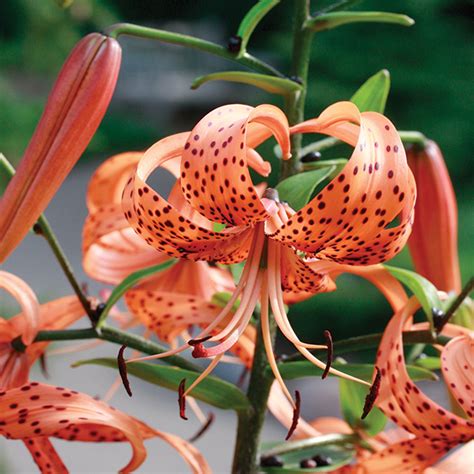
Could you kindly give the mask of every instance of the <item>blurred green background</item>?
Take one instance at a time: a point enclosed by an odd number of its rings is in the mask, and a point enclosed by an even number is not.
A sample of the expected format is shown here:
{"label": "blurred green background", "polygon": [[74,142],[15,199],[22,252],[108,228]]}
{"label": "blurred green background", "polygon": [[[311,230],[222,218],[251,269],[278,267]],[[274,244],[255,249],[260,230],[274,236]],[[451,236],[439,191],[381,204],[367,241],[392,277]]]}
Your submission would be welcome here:
{"label": "blurred green background", "polygon": [[[459,203],[460,225],[460,255],[464,281],[468,278],[473,259],[470,244],[474,238],[472,219],[473,204],[469,193],[473,172],[470,161],[472,140],[471,113],[473,60],[472,31],[469,27],[474,11],[471,1],[433,0],[418,2],[396,0],[388,2],[366,0],[354,9],[385,9],[410,15],[417,23],[410,29],[393,25],[360,24],[343,27],[316,35],[312,52],[311,78],[306,113],[308,117],[316,115],[331,102],[349,98],[362,82],[380,69],[387,68],[391,72],[392,86],[386,112],[401,130],[419,130],[440,144],[453,179]],[[60,8],[61,0],[3,0],[0,5],[0,150],[14,162],[20,158],[39,117],[51,83],[69,51],[81,36],[119,21],[133,22],[178,30],[222,42],[236,31],[239,21],[254,1],[225,2],[220,0],[76,0],[67,8]],[[79,166],[103,159],[114,152],[144,148],[164,135],[186,129],[211,108],[224,102],[239,101],[254,103],[264,101],[282,105],[279,100],[245,86],[223,89],[211,84],[190,94],[188,77],[222,69],[236,70],[235,64],[219,60],[208,60],[204,54],[135,39],[124,51],[124,66],[118,91],[110,110]],[[317,337],[329,326],[336,338],[381,330],[391,314],[388,306],[376,291],[363,281],[342,276],[337,293],[318,296],[291,309],[291,316],[297,329],[307,339]],[[260,25],[251,40],[250,50],[286,72],[290,54],[291,0],[283,0]],[[411,266],[406,250],[394,263],[405,266]],[[162,78],[151,91],[146,88],[154,76]],[[153,61],[147,60],[150,50],[161,52]],[[314,9],[326,6],[328,1],[314,1]]]}

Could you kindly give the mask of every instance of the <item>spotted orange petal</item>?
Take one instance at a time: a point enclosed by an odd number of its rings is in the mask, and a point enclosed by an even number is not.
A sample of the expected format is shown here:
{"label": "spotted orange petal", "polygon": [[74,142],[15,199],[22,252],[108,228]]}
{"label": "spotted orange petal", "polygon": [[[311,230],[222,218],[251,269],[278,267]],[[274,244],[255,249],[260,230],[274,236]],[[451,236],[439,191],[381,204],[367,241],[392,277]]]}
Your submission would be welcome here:
{"label": "spotted orange petal", "polygon": [[192,260],[212,260],[224,263],[236,263],[246,258],[252,238],[252,230],[244,226],[225,229],[220,233],[201,226],[184,215],[174,206],[147,185],[146,181],[152,172],[169,160],[181,155],[188,133],[183,133],[164,138],[147,150],[138,165],[136,174],[134,174],[124,190],[123,205],[124,212],[131,226],[145,241],[156,249],[173,257],[185,257]]}
{"label": "spotted orange petal", "polygon": [[132,460],[119,472],[132,472],[142,464],[146,457],[146,451],[143,440],[158,436],[174,446],[184,457],[196,473],[210,472],[203,458],[196,456],[196,451],[185,442],[174,436],[158,432],[132,417],[86,395],[69,389],[31,382],[31,383],[0,393],[0,433],[10,439],[34,439],[53,436],[71,441],[104,442],[129,442],[133,450]]}
{"label": "spotted orange petal", "polygon": [[[255,108],[238,104],[232,104],[215,109],[207,115],[194,127],[185,144],[181,166],[181,184],[183,193],[191,206],[212,221],[235,226],[245,225],[268,219],[269,215],[260,200],[251,179],[248,167],[248,150],[257,145],[256,140],[248,140],[247,131],[249,123],[256,123],[267,127],[274,135],[282,148],[284,156],[288,157],[290,148],[288,122],[282,110],[270,105],[262,105]],[[250,152],[253,157],[255,152]]]}
{"label": "spotted orange petal", "polygon": [[68,474],[68,471],[48,437],[37,437],[35,438],[28,438],[23,440],[26,447],[30,452],[41,473]]}
{"label": "spotted orange petal", "polygon": [[[386,328],[377,355],[376,366],[381,370],[382,378],[377,404],[379,408],[399,426],[418,437],[430,440],[433,444],[442,448],[450,448],[459,443],[464,442],[474,437],[474,424],[446,410],[427,397],[410,379],[406,369],[403,349],[402,332],[407,321],[420,306],[416,299],[412,298],[407,305],[393,316]],[[453,371],[459,368],[453,367]]]}
{"label": "spotted orange petal", "polygon": [[[411,172],[408,168],[404,149],[396,129],[386,117],[374,112],[360,113],[354,104],[347,102],[335,103],[324,111],[319,118],[307,121],[292,128],[291,133],[324,133],[338,138],[355,147],[351,158],[340,174],[329,183],[313,200],[294,215],[271,238],[293,245],[298,249],[315,255],[320,258],[353,265],[360,264],[364,265],[377,263],[387,260],[400,251],[410,234],[415,200],[415,183]],[[400,221],[397,226],[388,227],[397,217]],[[306,233],[302,231],[303,222],[307,228]]]}
{"label": "spotted orange petal", "polygon": [[402,441],[391,445],[385,449],[373,454],[359,463],[355,472],[367,474],[392,473],[422,473],[426,467],[430,466],[443,456],[450,449],[441,443],[434,443],[422,438],[414,438],[416,439]]}
{"label": "spotted orange petal", "polygon": [[455,399],[471,419],[474,418],[474,385],[473,381],[474,367],[474,332],[470,334],[452,339],[443,349],[441,355],[441,365],[444,378],[446,383]]}

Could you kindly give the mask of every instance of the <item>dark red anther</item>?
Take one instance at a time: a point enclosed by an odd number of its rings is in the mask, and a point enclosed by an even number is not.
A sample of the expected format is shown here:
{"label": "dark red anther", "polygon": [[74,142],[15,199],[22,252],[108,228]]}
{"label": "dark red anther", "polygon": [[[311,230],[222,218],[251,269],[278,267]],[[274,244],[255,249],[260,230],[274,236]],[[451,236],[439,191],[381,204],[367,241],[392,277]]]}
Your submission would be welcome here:
{"label": "dark red anther", "polygon": [[361,419],[365,419],[372,409],[379,393],[381,382],[381,372],[379,368],[375,367],[376,374],[372,385],[369,392],[366,397],[364,405],[363,412]]}
{"label": "dark red anther", "polygon": [[308,163],[315,162],[320,160],[322,156],[320,152],[309,152],[302,157],[301,160],[302,163]]}
{"label": "dark red anther", "polygon": [[301,461],[300,462],[300,467],[303,468],[314,468],[318,467],[317,462],[310,458],[308,459],[304,459]]}
{"label": "dark red anther", "polygon": [[208,430],[214,421],[216,416],[212,413],[210,413],[206,421],[196,434],[189,439],[188,441],[191,443],[195,442],[198,439]]}
{"label": "dark red anther", "polygon": [[300,413],[301,401],[300,392],[297,390],[295,390],[295,407],[293,412],[293,416],[292,423],[287,434],[285,438],[285,440],[287,440],[291,437],[295,430],[298,424]]}
{"label": "dark red anther", "polygon": [[196,339],[192,339],[188,341],[188,344],[194,347],[193,351],[192,352],[192,356],[195,358],[199,358],[208,357],[208,354],[206,349],[203,344],[203,343],[212,338],[212,334],[202,338]]}
{"label": "dark red anther", "polygon": [[333,358],[333,341],[332,336],[329,330],[325,330],[324,335],[327,347],[327,359],[326,366],[324,370],[322,375],[322,379],[325,379],[329,373],[331,366]]}
{"label": "dark red anther", "polygon": [[127,368],[126,363],[124,357],[124,352],[127,347],[126,345],[122,345],[118,353],[117,360],[118,367],[120,376],[122,380],[123,385],[128,395],[131,397],[132,395],[131,387],[128,379]]}
{"label": "dark red anther", "polygon": [[179,413],[181,418],[185,420],[188,420],[185,413],[186,411],[186,399],[184,393],[185,393],[185,389],[186,379],[182,379],[179,385],[178,390],[178,395]]}

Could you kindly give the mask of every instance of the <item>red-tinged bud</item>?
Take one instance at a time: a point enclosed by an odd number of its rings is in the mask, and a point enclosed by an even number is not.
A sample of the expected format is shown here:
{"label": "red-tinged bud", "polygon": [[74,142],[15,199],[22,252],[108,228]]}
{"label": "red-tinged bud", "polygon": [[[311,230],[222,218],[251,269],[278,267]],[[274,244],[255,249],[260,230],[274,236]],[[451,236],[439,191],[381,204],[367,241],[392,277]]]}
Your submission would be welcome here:
{"label": "red-tinged bud", "polygon": [[85,37],[76,45],[63,66],[48,98],[44,112],[14,176],[0,201],[0,263],[5,260],[27,233],[47,206],[63,181],[88,145],[99,125],[108,107],[117,81],[121,59],[121,48],[116,40],[96,32]]}
{"label": "red-tinged bud", "polygon": [[413,147],[407,151],[408,162],[416,180],[418,195],[415,210],[415,220],[413,228],[408,244],[414,263],[416,271],[431,281],[439,290],[459,292],[461,288],[461,283],[457,244],[457,236],[458,222],[456,197],[442,153],[435,142],[429,141],[423,150]]}

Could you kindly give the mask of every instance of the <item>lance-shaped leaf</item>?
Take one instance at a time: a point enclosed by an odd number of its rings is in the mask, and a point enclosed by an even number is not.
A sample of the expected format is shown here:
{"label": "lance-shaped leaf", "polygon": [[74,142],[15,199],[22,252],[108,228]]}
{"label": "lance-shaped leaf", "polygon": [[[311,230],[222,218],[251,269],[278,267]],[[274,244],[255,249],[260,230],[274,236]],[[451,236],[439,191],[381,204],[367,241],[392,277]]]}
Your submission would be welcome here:
{"label": "lance-shaped leaf", "polygon": [[288,79],[263,74],[240,71],[224,71],[201,76],[195,79],[191,86],[192,89],[196,89],[206,82],[218,80],[240,83],[251,85],[273,94],[287,95],[301,90],[302,86],[296,82]]}
{"label": "lance-shaped leaf", "polygon": [[[308,361],[293,361],[291,362],[283,362],[278,365],[279,370],[282,377],[287,380],[313,376],[320,376],[324,371]],[[374,368],[372,364],[345,363],[335,362],[332,365],[333,368],[343,371],[348,374],[368,382],[372,382]],[[435,381],[438,380],[438,376],[420,364],[420,366],[408,365],[407,369],[410,376],[414,381],[429,380]]]}
{"label": "lance-shaped leaf", "polygon": [[250,9],[242,20],[237,31],[237,35],[241,40],[241,45],[237,57],[240,57],[245,54],[246,48],[250,37],[258,24],[272,8],[276,6],[281,0],[260,0]]}
{"label": "lance-shaped leaf", "polygon": [[[441,361],[439,357],[426,356],[424,357],[418,357],[414,362],[415,365],[422,368],[430,370],[439,370],[441,367]],[[415,381],[416,381],[410,373],[410,370],[408,370],[410,377]]]}
{"label": "lance-shaped leaf", "polygon": [[410,289],[418,299],[426,315],[432,329],[433,331],[433,311],[442,310],[443,306],[435,286],[425,278],[412,271],[386,265],[385,268],[396,278]]}
{"label": "lance-shaped leaf", "polygon": [[362,85],[351,98],[351,101],[362,111],[370,111],[384,113],[387,99],[390,89],[390,75],[388,70],[384,69],[375,74],[365,81]]}
{"label": "lance-shaped leaf", "polygon": [[[213,376],[207,376],[189,393],[192,397],[207,403],[221,409],[246,410],[250,407],[248,399],[243,392],[234,385],[230,383]],[[186,386],[190,386],[201,374],[180,368],[142,362],[134,362],[127,364],[127,370],[128,374],[135,376],[150,383],[176,391],[177,391],[182,380],[186,378]],[[116,369],[117,365],[116,359],[110,358],[98,358],[96,359],[85,360],[76,362],[72,367],[77,367],[90,364],[99,365]]]}
{"label": "lance-shaped leaf", "polygon": [[312,195],[319,183],[320,183],[330,175],[337,168],[334,166],[330,166],[328,167],[314,170],[298,174],[290,177],[280,182],[276,188],[279,194],[280,199],[288,202],[291,207],[296,210],[300,209],[309,202]]}
{"label": "lance-shaped leaf", "polygon": [[107,301],[105,307],[101,313],[98,321],[96,327],[98,329],[103,325],[110,311],[116,302],[120,300],[124,293],[143,279],[150,276],[167,269],[173,265],[176,261],[171,259],[166,262],[143,269],[135,272],[126,277],[121,283],[114,288]]}
{"label": "lance-shaped leaf", "polygon": [[369,436],[374,436],[384,429],[387,420],[386,416],[375,406],[364,419],[360,419],[363,411],[365,399],[367,392],[367,388],[354,382],[343,379],[339,379],[339,390],[341,409],[344,419],[354,430],[364,430]]}
{"label": "lance-shaped leaf", "polygon": [[342,11],[340,12],[336,12],[324,13],[310,19],[305,23],[305,27],[313,31],[323,31],[332,29],[343,25],[363,22],[390,23],[405,26],[411,26],[415,23],[413,19],[406,15],[387,12],[354,12]]}

